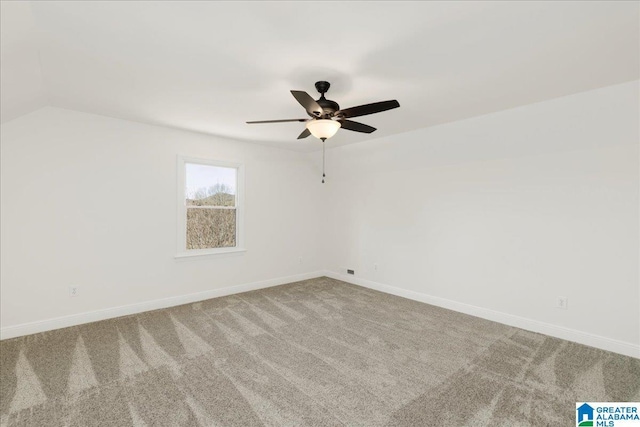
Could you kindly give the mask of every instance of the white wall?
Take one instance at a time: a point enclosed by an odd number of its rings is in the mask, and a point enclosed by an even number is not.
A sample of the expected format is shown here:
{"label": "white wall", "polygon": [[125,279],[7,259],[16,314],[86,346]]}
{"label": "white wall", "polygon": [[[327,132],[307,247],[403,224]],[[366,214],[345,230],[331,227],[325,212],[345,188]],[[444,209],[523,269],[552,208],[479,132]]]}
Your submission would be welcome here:
{"label": "white wall", "polygon": [[[106,311],[92,319],[120,314],[110,308],[139,303],[133,310],[149,308],[146,302],[198,293],[203,299],[231,286],[256,283],[275,284],[281,279],[311,276],[326,267],[338,276],[343,266],[357,270],[354,281],[458,309],[477,308],[476,314],[498,313],[496,320],[522,319],[550,327],[539,330],[574,340],[580,335],[597,337],[593,344],[627,353],[640,343],[638,115],[638,81],[421,130],[327,151],[327,184],[319,184],[319,153],[303,154],[61,109],[46,108],[3,124],[1,142],[1,325],[13,335],[88,320],[78,313]],[[176,154],[244,162],[246,169],[246,254],[176,260]],[[569,310],[555,309],[556,296],[569,297]],[[80,285],[80,297],[69,298],[67,287]],[[68,319],[64,322],[28,323],[57,318]],[[609,346],[607,339],[623,346]]]}
{"label": "white wall", "polygon": [[[389,285],[399,294],[426,296],[454,307],[476,306],[476,313],[502,312],[504,320],[511,315],[556,327],[620,342],[635,350],[640,340],[639,230],[638,85],[635,81],[395,136],[330,150],[327,157],[327,225],[324,251],[330,271],[342,274],[345,267],[356,270],[354,281],[374,286]],[[568,311],[554,308],[558,296],[568,297]]]}
{"label": "white wall", "polygon": [[[316,208],[320,187],[317,172],[299,153],[55,108],[45,108],[2,125],[1,151],[1,322],[4,332],[16,325],[217,289],[276,279],[320,271],[323,267],[318,248],[320,214]],[[246,201],[245,230],[247,253],[176,260],[176,158],[178,154],[189,156],[241,162],[245,165]],[[65,323],[59,322],[14,331],[18,334]],[[69,298],[67,288],[72,285],[79,286],[79,297]],[[67,323],[75,323],[88,318],[71,317]],[[123,313],[113,310],[102,317]]]}

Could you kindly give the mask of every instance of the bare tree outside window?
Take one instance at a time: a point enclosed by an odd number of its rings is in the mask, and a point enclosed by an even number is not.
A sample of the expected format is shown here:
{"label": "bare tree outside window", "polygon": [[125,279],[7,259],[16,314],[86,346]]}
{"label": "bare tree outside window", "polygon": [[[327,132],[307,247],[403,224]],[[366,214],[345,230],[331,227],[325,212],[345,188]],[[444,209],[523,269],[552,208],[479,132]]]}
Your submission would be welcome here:
{"label": "bare tree outside window", "polygon": [[[186,164],[186,197],[185,201],[186,209],[186,250],[237,247],[237,210],[236,169],[197,164]],[[207,183],[211,185],[202,186]]]}

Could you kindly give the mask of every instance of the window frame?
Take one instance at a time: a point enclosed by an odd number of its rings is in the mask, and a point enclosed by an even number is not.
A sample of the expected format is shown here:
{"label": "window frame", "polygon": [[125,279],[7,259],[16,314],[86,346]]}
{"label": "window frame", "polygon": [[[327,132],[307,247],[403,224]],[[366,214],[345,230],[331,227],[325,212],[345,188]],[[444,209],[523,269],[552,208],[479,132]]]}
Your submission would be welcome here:
{"label": "window frame", "polygon": [[[176,258],[199,256],[218,255],[242,252],[246,251],[244,243],[244,165],[241,163],[177,155],[177,243]],[[198,164],[216,167],[232,168],[236,169],[236,246],[232,247],[197,249],[186,250],[187,205],[186,207],[186,163],[193,164]]]}

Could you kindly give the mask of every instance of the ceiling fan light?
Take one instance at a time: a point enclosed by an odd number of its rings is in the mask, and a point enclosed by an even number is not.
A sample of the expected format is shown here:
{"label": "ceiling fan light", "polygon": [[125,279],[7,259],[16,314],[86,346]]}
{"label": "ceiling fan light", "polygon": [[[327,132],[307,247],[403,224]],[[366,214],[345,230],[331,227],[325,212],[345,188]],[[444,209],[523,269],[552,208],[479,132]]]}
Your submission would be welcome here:
{"label": "ceiling fan light", "polygon": [[330,138],[335,135],[338,130],[341,126],[341,123],[337,121],[328,119],[315,119],[307,122],[306,127],[310,132],[313,136],[319,139],[326,139]]}

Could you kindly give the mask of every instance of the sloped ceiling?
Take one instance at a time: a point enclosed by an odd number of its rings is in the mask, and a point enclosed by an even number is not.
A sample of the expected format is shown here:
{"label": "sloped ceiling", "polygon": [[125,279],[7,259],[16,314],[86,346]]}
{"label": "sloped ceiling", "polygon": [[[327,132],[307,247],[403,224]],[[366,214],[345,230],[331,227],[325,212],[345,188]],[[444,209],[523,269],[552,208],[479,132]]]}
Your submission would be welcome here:
{"label": "sloped ceiling", "polygon": [[135,2],[2,2],[2,121],[6,121],[46,104],[55,106],[211,134],[302,151],[318,150],[321,144],[312,138],[297,142],[303,123],[247,125],[246,120],[305,118],[304,112],[288,91],[292,89],[305,90],[315,97],[314,81],[327,80],[333,84],[327,96],[344,107],[397,98],[402,108],[356,119],[380,129],[371,135],[342,131],[328,141],[329,146],[350,144],[381,136],[386,136],[640,78],[639,2]]}
{"label": "sloped ceiling", "polygon": [[48,101],[45,90],[38,52],[37,33],[31,10],[31,5],[27,2],[0,2],[0,115],[3,123],[48,105]]}

